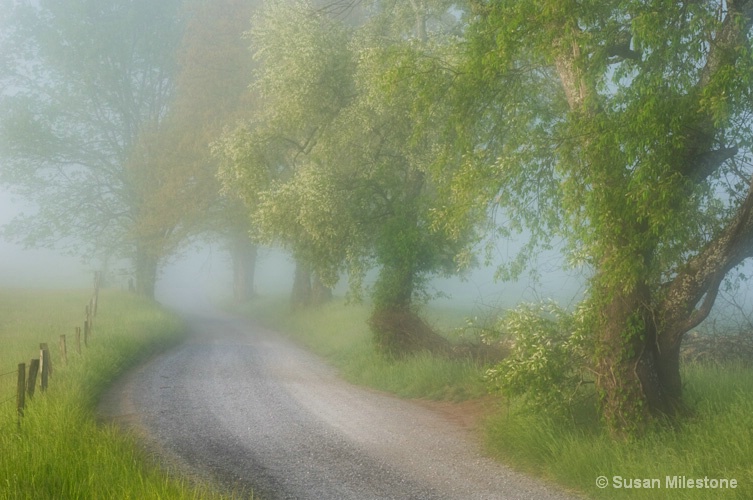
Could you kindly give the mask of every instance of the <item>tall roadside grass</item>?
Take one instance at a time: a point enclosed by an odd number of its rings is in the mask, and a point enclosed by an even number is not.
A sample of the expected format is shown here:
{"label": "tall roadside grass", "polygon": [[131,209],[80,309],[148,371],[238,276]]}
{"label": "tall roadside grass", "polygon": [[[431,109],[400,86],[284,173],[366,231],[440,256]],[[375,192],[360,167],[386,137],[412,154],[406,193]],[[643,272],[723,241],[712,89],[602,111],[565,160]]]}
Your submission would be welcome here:
{"label": "tall roadside grass", "polygon": [[[451,359],[424,354],[402,359],[391,359],[378,355],[373,347],[367,321],[370,311],[368,306],[363,304],[345,304],[343,300],[335,300],[320,307],[304,310],[291,314],[287,300],[279,297],[262,297],[237,308],[236,312],[255,319],[269,327],[285,332],[314,352],[329,360],[339,371],[343,378],[353,383],[393,393],[403,397],[458,401],[480,397],[486,394],[482,367],[466,358]],[[423,314],[436,329],[450,337],[454,337],[455,328],[461,325],[464,317],[460,312],[427,308]]]}
{"label": "tall roadside grass", "polygon": [[[129,294],[107,291],[100,292],[99,309],[88,348],[82,346],[81,356],[69,345],[67,365],[62,363],[57,347],[60,334],[70,334],[82,321],[89,292],[48,292],[29,290],[0,290],[0,342],[3,347],[0,357],[1,372],[38,355],[38,344],[46,341],[51,347],[54,372],[46,393],[37,392],[27,406],[19,428],[16,424],[15,405],[4,405],[0,414],[0,499],[85,499],[92,498],[149,499],[162,498],[177,499],[222,498],[209,487],[166,476],[130,435],[124,434],[113,426],[98,424],[95,418],[95,407],[100,395],[119,374],[151,354],[179,341],[184,333],[179,320],[161,310],[154,304]],[[0,388],[0,400],[15,392],[4,384]]]}
{"label": "tall roadside grass", "polygon": [[[691,415],[677,422],[657,424],[646,436],[629,441],[614,441],[606,433],[593,410],[574,420],[556,422],[529,412],[517,411],[514,404],[507,412],[497,415],[487,423],[487,442],[492,453],[523,470],[537,474],[582,492],[591,498],[672,499],[706,499],[710,498],[753,499],[753,371],[749,366],[731,365],[690,365],[684,370],[686,397]],[[736,480],[737,488],[678,487],[684,477],[689,480],[719,479]],[[636,480],[657,479],[652,488],[636,487]],[[607,479],[606,488],[597,488],[596,481],[601,475]],[[633,488],[624,487],[628,482]]]}

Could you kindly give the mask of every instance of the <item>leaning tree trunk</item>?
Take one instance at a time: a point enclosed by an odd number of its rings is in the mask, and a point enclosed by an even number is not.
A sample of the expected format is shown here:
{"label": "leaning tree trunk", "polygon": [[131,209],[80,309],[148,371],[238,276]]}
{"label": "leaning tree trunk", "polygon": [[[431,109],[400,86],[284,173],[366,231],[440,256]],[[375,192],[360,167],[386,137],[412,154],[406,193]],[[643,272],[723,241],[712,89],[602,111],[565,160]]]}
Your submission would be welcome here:
{"label": "leaning tree trunk", "polygon": [[722,282],[729,271],[753,255],[753,186],[737,213],[718,235],[676,272],[672,280],[653,290],[638,276],[635,281],[640,284],[627,291],[622,283],[609,287],[595,280],[593,297],[610,297],[597,305],[597,386],[600,392],[605,416],[612,430],[619,434],[629,433],[641,428],[652,414],[674,415],[682,406],[682,380],[680,372],[680,352],[683,336],[703,321],[710,313]]}
{"label": "leaning tree trunk", "polygon": [[672,280],[663,287],[662,297],[655,311],[658,327],[656,347],[659,366],[657,373],[665,398],[671,402],[680,403],[682,394],[682,383],[680,373],[680,349],[683,336],[698,325],[709,315],[714,304],[720,287],[727,274],[746,259],[753,256],[753,181],[745,199],[736,215],[716,237],[708,243],[704,249],[688,261]]}

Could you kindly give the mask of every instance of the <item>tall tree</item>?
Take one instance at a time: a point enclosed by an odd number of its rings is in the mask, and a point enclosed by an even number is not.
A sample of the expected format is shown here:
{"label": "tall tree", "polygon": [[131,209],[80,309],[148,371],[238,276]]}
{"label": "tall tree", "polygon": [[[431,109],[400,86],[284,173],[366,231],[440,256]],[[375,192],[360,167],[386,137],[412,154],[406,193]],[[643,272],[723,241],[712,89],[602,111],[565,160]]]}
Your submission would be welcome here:
{"label": "tall tree", "polygon": [[[257,114],[218,143],[217,150],[224,160],[220,175],[227,190],[242,197],[251,214],[259,238],[266,242],[280,244],[292,254],[298,268],[291,298],[294,306],[312,302],[312,270],[316,280],[323,281],[330,285],[336,280],[344,256],[343,232],[315,233],[306,230],[306,221],[317,220],[308,209],[318,202],[310,197],[315,194],[313,186],[324,185],[312,157],[312,152],[321,136],[350,96],[351,63],[346,31],[322,13],[315,11],[309,2],[272,2],[254,18],[249,38],[258,66],[252,92],[258,92],[261,106]],[[342,223],[341,213],[319,199],[316,215],[325,210]],[[343,243],[327,245],[323,242],[333,240]]]}
{"label": "tall tree", "polygon": [[403,12],[401,3],[376,2],[377,14],[358,29],[358,34],[300,2],[295,14],[278,4],[270,9],[251,33],[261,65],[259,84],[267,111],[266,121],[248,130],[227,150],[246,161],[234,161],[226,172],[227,184],[256,199],[252,217],[269,239],[286,244],[301,261],[314,268],[322,278],[332,283],[345,263],[356,286],[366,269],[377,266],[380,274],[373,292],[376,307],[371,321],[378,345],[390,353],[422,348],[437,340],[415,314],[414,299],[425,291],[425,279],[435,273],[456,269],[453,260],[467,242],[459,243],[431,227],[430,212],[441,204],[427,171],[432,163],[442,160],[436,128],[441,106],[430,120],[414,104],[419,77],[427,73],[444,78],[441,63],[446,45],[440,40],[453,19],[448,10],[449,2],[416,2],[408,11],[410,22],[393,24],[386,22],[392,13]]}
{"label": "tall tree", "polygon": [[[468,38],[467,79],[473,91],[465,109],[478,109],[484,130],[473,152],[484,159],[478,170],[457,175],[458,193],[479,189],[503,204],[519,220],[533,220],[536,211],[547,221],[559,208],[574,257],[581,257],[593,270],[587,302],[588,326],[594,335],[596,380],[606,421],[618,436],[642,429],[653,413],[673,414],[680,407],[682,388],[679,367],[679,349],[684,334],[707,317],[724,277],[753,253],[753,197],[750,156],[751,135],[750,100],[753,89],[750,31],[753,20],[753,1],[672,2],[619,0],[604,2],[558,2],[476,1]],[[479,186],[477,180],[494,181],[494,189]]]}
{"label": "tall tree", "polygon": [[40,207],[37,214],[16,218],[7,232],[29,245],[63,244],[77,253],[115,252],[133,259],[140,293],[152,296],[162,238],[171,228],[162,228],[157,232],[137,230],[147,212],[144,206],[155,186],[154,170],[164,149],[153,147],[173,94],[174,57],[182,26],[179,14],[180,1],[109,0],[105,1],[78,0],[32,2],[4,2],[3,10],[0,112],[3,165],[2,181]]}
{"label": "tall tree", "polygon": [[438,191],[437,178],[430,173],[440,163],[458,160],[444,148],[442,132],[449,108],[444,100],[428,103],[427,95],[450,82],[451,74],[445,69],[454,55],[452,32],[458,27],[458,19],[450,13],[450,2],[421,0],[412,2],[373,2],[374,14],[359,31],[352,44],[359,63],[355,75],[356,96],[340,114],[327,137],[322,139],[320,155],[337,168],[337,176],[346,181],[351,196],[346,206],[357,226],[364,231],[364,248],[379,271],[372,295],[374,302],[370,323],[377,344],[383,351],[395,353],[432,347],[443,348],[443,343],[416,314],[416,299],[426,294],[428,279],[438,274],[453,274],[463,265],[460,258],[474,241],[467,229],[459,238],[453,238],[434,224],[432,214],[445,203]]}
{"label": "tall tree", "polygon": [[211,144],[220,138],[226,128],[235,126],[239,120],[251,118],[258,107],[254,93],[248,91],[253,65],[247,41],[243,36],[256,6],[256,0],[194,0],[186,4],[187,23],[178,53],[179,70],[176,75],[176,93],[169,118],[177,133],[172,147],[182,152],[181,167],[183,174],[178,177],[194,188],[188,191],[192,207],[177,202],[185,214],[189,213],[193,222],[190,229],[193,234],[209,234],[224,240],[233,262],[233,293],[236,301],[243,302],[253,293],[257,247],[251,237],[251,228],[247,211],[239,198],[225,191],[223,196],[217,176],[218,160],[211,152]]}

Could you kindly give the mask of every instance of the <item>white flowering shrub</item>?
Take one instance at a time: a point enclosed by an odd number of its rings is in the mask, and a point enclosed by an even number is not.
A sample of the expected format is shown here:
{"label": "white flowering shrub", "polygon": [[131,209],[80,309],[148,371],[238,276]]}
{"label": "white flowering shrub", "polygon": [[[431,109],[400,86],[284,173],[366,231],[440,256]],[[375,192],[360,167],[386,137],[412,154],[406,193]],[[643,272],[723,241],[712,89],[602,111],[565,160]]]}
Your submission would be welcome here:
{"label": "white flowering shrub", "polygon": [[488,370],[485,376],[492,387],[511,397],[519,397],[526,405],[549,414],[564,414],[579,395],[579,390],[585,379],[591,357],[587,347],[587,340],[583,327],[583,309],[570,313],[551,301],[534,304],[524,304],[506,314],[500,321],[496,329],[485,331],[486,342],[498,341],[502,338],[508,343],[509,354],[504,360]]}

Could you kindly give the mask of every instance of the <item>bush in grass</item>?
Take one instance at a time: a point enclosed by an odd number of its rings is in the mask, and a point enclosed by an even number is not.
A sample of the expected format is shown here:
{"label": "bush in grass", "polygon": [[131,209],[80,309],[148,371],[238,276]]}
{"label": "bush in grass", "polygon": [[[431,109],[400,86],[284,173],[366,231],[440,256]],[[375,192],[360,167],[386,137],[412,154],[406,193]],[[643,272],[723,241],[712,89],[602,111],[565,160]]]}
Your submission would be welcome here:
{"label": "bush in grass", "polygon": [[508,343],[509,355],[502,361],[487,371],[486,378],[491,387],[510,397],[520,398],[525,406],[547,414],[564,415],[581,393],[580,388],[584,384],[590,358],[582,323],[583,311],[579,309],[572,313],[567,312],[552,301],[533,304],[524,304],[504,315],[495,329],[487,329],[484,334],[486,342],[497,342],[502,340]]}

